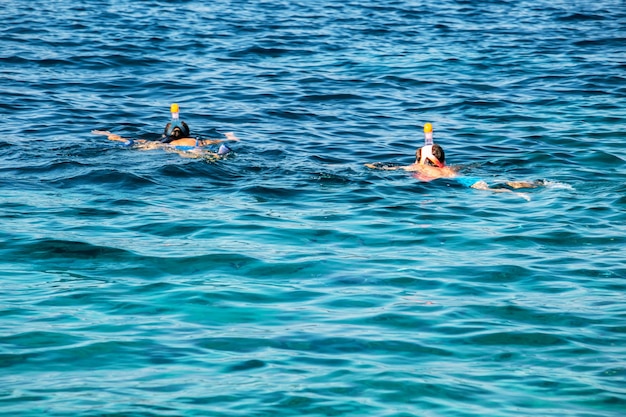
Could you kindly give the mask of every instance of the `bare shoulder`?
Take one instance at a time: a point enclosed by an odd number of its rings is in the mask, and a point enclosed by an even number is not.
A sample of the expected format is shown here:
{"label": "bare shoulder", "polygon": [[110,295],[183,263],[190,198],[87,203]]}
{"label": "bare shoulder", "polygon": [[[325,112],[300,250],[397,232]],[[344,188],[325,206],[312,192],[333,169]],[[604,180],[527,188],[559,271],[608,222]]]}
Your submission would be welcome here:
{"label": "bare shoulder", "polygon": [[457,176],[457,172],[453,169],[449,167],[445,167],[441,168],[427,165],[419,164],[414,164],[408,167],[411,169],[406,169],[414,172],[418,172],[423,175],[431,179],[446,178],[452,178]]}

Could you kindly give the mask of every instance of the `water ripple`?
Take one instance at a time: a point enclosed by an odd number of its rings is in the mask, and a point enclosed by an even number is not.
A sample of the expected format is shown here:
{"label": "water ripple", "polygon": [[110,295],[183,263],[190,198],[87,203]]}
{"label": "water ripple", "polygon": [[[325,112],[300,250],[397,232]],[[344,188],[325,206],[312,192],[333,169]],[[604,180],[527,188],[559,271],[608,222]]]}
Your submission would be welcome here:
{"label": "water ripple", "polygon": [[[0,10],[3,77],[0,117],[5,134],[0,138],[1,242],[3,290],[0,305],[0,402],[3,415],[165,416],[364,415],[390,416],[621,416],[626,405],[623,381],[625,237],[623,147],[626,16],[621,0],[603,0],[595,3],[558,1],[330,2],[229,1],[59,2],[7,0]],[[521,195],[470,190],[449,179],[422,183],[403,171],[368,170],[363,164],[378,161],[402,165],[412,163],[426,120],[435,123],[435,139],[445,147],[447,162],[465,174],[498,185],[510,180],[544,180],[544,186]],[[95,128],[141,139],[158,139],[175,101],[195,136],[215,139],[232,130],[242,140],[231,144],[235,152],[222,160],[192,159],[165,150],[139,151],[91,134]]]}

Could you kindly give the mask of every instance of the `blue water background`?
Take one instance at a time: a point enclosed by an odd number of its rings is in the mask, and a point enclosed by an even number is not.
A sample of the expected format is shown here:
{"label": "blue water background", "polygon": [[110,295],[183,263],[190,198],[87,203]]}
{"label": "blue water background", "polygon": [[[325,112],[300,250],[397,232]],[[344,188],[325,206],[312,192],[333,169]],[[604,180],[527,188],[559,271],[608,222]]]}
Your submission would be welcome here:
{"label": "blue water background", "polygon": [[[13,416],[603,416],[626,416],[626,2],[618,0],[279,1],[3,1],[0,10],[0,205],[0,415]],[[468,189],[449,181],[420,182],[404,172],[367,170],[365,162],[411,163],[425,122],[434,123],[436,141],[444,146],[449,164],[493,184],[509,180],[546,180],[546,186],[528,191],[527,197]],[[172,101],[181,105],[181,115],[198,137],[218,137],[230,130],[242,139],[222,161],[185,158],[173,152],[131,150],[89,132],[98,128],[135,138],[157,138],[167,122]]]}

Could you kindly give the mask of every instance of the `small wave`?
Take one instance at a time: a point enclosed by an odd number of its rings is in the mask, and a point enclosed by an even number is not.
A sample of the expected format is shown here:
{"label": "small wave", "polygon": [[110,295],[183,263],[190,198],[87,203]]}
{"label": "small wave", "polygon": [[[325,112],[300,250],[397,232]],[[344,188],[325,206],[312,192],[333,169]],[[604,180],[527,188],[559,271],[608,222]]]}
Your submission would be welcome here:
{"label": "small wave", "polygon": [[[623,304],[626,187],[624,183],[624,10],[622,0],[599,2],[534,2],[457,0],[369,2],[279,1],[82,2],[5,0],[2,4],[2,87],[0,156],[2,287],[1,383],[5,415],[211,415],[347,415],[420,415],[509,416],[623,415],[623,370],[616,352],[624,345]],[[431,121],[452,165],[489,183],[546,178],[545,186],[528,191],[534,201],[458,188],[448,180],[420,183],[403,171],[368,170],[362,164],[377,161],[412,164],[425,121]],[[194,134],[222,137],[218,132],[234,131],[242,140],[231,157],[214,162],[157,151],[124,148],[87,132],[93,129],[110,130],[133,138],[158,139],[172,102],[179,102]]]}
{"label": "small wave", "polygon": [[303,54],[308,53],[308,51],[300,51],[274,47],[264,47],[257,45],[227,54],[231,57],[245,57],[251,55],[255,55],[263,57],[277,57],[285,55],[291,55],[300,53]]}
{"label": "small wave", "polygon": [[344,93],[338,93],[334,94],[312,95],[306,95],[299,100],[304,102],[308,101],[317,102],[338,100],[351,101],[361,101],[366,100],[366,97],[354,94]]}
{"label": "small wave", "polygon": [[578,13],[573,13],[557,18],[556,20],[564,22],[574,22],[595,21],[599,21],[606,20],[606,18],[602,16],[594,14]]}

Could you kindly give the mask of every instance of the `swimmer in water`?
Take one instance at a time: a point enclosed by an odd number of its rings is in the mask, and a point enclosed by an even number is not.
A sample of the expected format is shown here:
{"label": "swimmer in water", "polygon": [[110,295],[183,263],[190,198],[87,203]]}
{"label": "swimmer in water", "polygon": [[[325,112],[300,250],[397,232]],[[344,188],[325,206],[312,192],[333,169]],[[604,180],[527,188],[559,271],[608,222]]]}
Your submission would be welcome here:
{"label": "swimmer in water", "polygon": [[[107,131],[93,130],[92,134],[107,136],[108,140],[123,142],[127,146],[132,146],[138,149],[144,150],[161,149],[177,152],[183,156],[194,157],[204,156],[208,155],[221,156],[230,152],[232,150],[222,142],[231,141],[240,141],[232,132],[225,133],[225,139],[200,139],[189,137],[190,133],[189,126],[184,121],[180,121],[179,116],[179,106],[175,102],[171,107],[172,120],[166,125],[161,141],[154,141],[142,139],[129,139]],[[221,144],[219,148],[214,152],[203,148],[216,144]]]}
{"label": "swimmer in water", "polygon": [[[528,182],[526,181],[508,181],[501,185],[491,186],[479,178],[460,176],[454,168],[445,165],[445,152],[441,146],[433,142],[433,131],[431,122],[424,125],[425,141],[425,145],[416,151],[416,161],[412,164],[406,166],[390,165],[379,163],[369,163],[364,165],[371,169],[394,170],[403,170],[414,173],[415,178],[425,182],[443,178],[453,179],[460,184],[471,188],[496,192],[512,192],[513,189],[534,188],[543,185],[543,181]],[[528,200],[528,196],[518,193],[516,193]]]}

